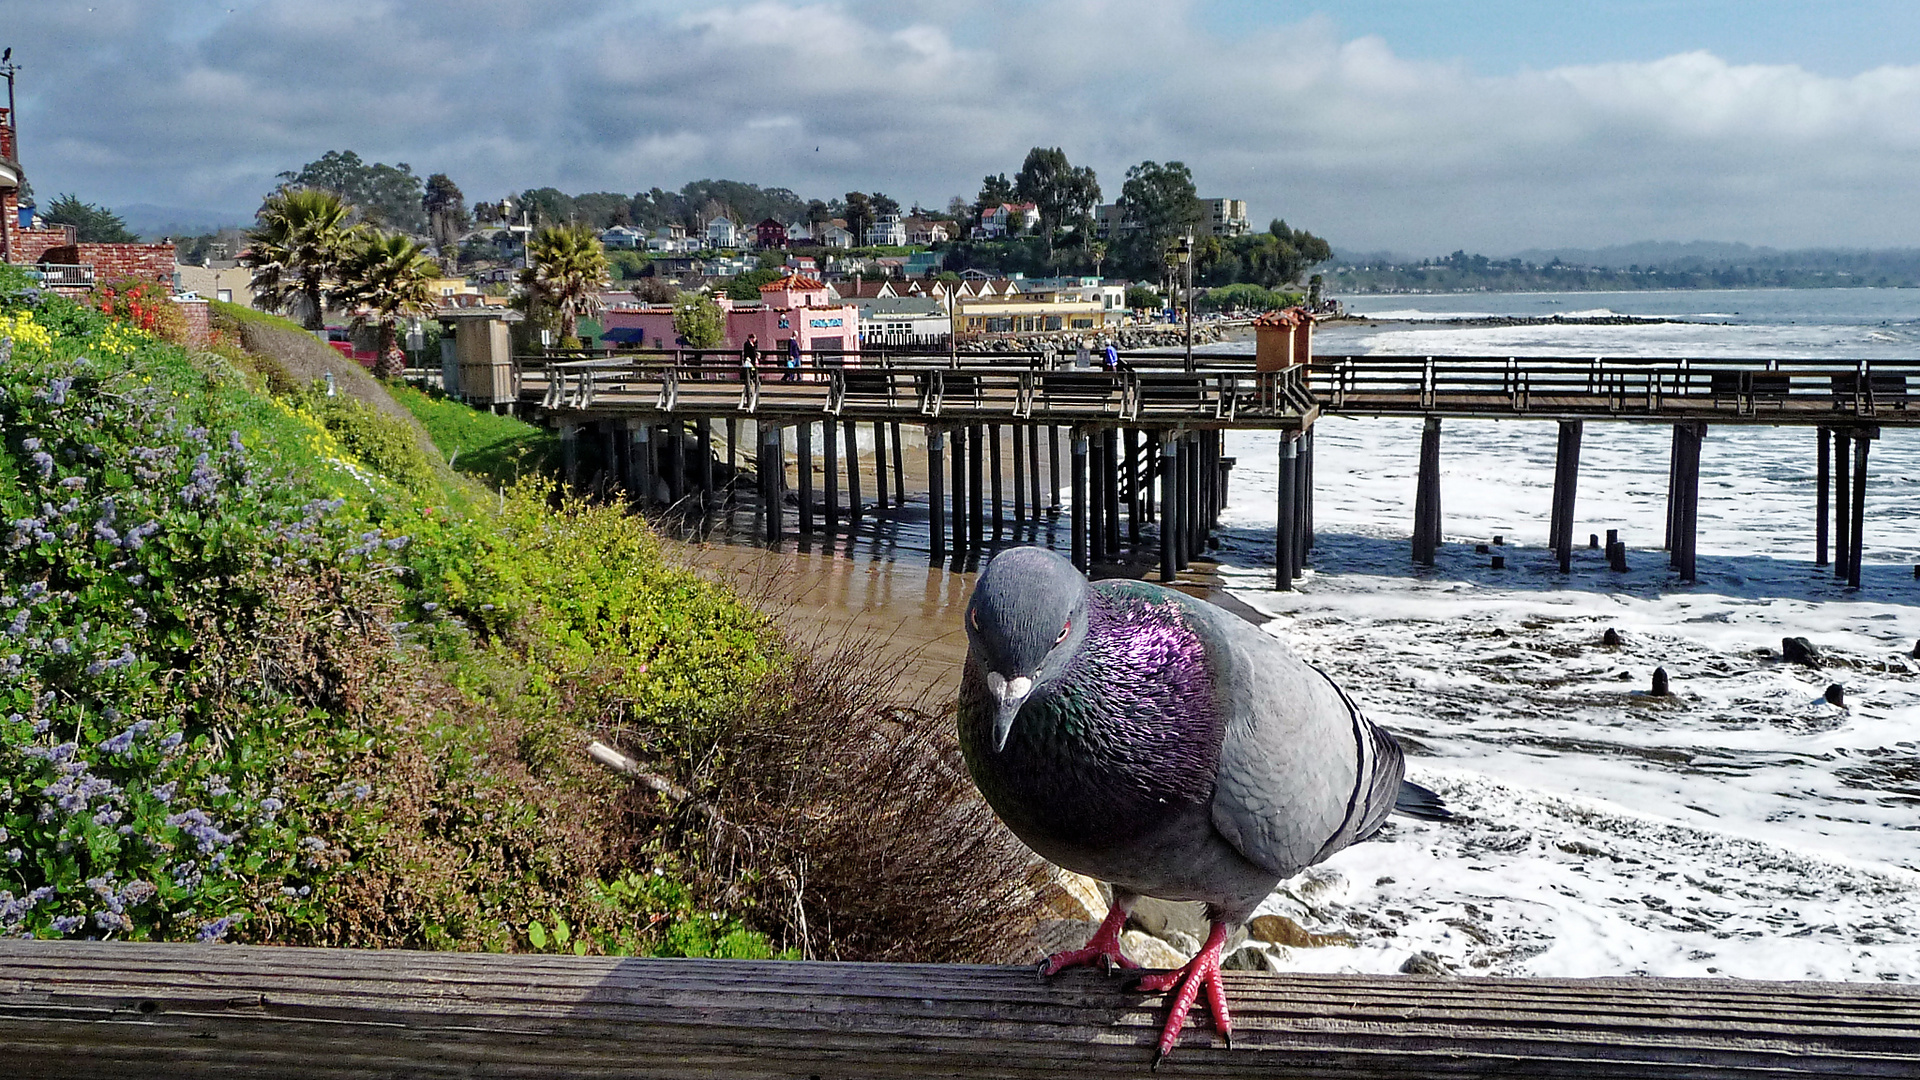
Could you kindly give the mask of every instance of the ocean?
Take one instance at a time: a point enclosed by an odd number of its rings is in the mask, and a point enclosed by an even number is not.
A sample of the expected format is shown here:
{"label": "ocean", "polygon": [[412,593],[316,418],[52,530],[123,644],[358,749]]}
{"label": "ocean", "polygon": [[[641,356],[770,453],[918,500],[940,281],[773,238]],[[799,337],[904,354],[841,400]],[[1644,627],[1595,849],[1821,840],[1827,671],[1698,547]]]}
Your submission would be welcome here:
{"label": "ocean", "polygon": [[[1847,590],[1814,564],[1814,434],[1808,429],[1711,427],[1702,456],[1698,583],[1679,583],[1662,550],[1669,429],[1659,425],[1587,424],[1574,532],[1579,539],[1618,528],[1629,547],[1627,574],[1611,573],[1601,551],[1579,548],[1568,576],[1545,550],[1555,437],[1549,422],[1445,421],[1440,472],[1445,542],[1434,569],[1413,568],[1409,540],[1420,421],[1326,419],[1316,427],[1316,546],[1309,575],[1289,594],[1270,582],[1277,440],[1266,433],[1230,432],[1226,451],[1237,459],[1222,540],[1222,575],[1236,598],[1273,617],[1267,628],[1327,670],[1408,746],[1411,776],[1439,790],[1461,816],[1450,824],[1396,819],[1379,841],[1351,848],[1277,892],[1267,907],[1353,945],[1283,951],[1281,967],[1321,971],[1393,972],[1416,956],[1463,973],[1554,976],[1645,975],[1912,981],[1920,978],[1920,662],[1913,659],[1920,625],[1920,432],[1886,428],[1870,455],[1862,589]],[[1892,289],[1359,297],[1348,311],[1405,321],[1332,325],[1316,336],[1316,353],[1907,357],[1920,348],[1920,292]],[[1454,326],[1446,319],[1554,314],[1663,316],[1687,321],[1647,325]],[[1780,661],[1781,638],[1804,635],[1824,654],[1819,669]],[[1474,545],[1503,537],[1507,568],[1496,572]],[[1671,698],[1647,693],[1656,666],[1671,676]],[[1823,699],[1833,683],[1844,687],[1843,707]]]}

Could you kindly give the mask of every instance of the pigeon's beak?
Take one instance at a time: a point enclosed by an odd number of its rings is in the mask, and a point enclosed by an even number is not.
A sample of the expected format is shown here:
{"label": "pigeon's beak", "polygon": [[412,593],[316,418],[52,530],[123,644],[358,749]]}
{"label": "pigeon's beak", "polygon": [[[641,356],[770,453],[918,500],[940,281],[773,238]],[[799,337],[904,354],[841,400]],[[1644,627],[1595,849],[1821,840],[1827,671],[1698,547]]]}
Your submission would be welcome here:
{"label": "pigeon's beak", "polygon": [[1032,680],[1026,677],[1006,678],[991,671],[986,677],[990,691],[994,694],[998,704],[994,725],[994,748],[996,752],[1002,751],[1009,735],[1012,724],[1032,688]]}

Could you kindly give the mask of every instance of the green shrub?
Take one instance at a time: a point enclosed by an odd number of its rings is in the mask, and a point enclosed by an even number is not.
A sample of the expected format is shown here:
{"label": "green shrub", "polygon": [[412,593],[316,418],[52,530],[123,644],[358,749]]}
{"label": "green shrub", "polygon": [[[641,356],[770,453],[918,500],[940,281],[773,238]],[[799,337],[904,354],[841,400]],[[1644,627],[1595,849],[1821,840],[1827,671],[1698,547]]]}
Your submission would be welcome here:
{"label": "green shrub", "polygon": [[322,385],[316,383],[292,396],[293,403],[304,412],[318,419],[352,456],[411,492],[424,493],[433,487],[436,477],[434,466],[416,440],[412,429],[344,394],[328,394]]}

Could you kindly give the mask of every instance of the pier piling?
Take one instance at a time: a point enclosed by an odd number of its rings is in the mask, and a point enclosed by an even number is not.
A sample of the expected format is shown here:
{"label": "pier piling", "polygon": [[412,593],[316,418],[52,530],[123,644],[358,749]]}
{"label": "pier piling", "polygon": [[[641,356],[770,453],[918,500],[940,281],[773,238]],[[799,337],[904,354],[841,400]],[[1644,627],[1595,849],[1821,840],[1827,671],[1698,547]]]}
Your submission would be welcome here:
{"label": "pier piling", "polygon": [[1441,419],[1430,415],[1424,419],[1415,494],[1413,552],[1415,562],[1427,566],[1434,566],[1441,535],[1440,485],[1439,480]]}
{"label": "pier piling", "polygon": [[1025,436],[1021,425],[1013,425],[1012,430],[1012,468],[1013,518],[1014,531],[1017,539],[1026,523],[1027,491]]}
{"label": "pier piling", "polygon": [[982,425],[974,424],[968,427],[969,448],[968,453],[969,514],[968,543],[970,559],[978,559],[984,552],[983,535],[983,479],[984,455],[983,451],[984,433]]}
{"label": "pier piling", "polygon": [[[1103,479],[1106,468],[1104,440],[1098,432],[1084,432],[1078,437],[1087,440],[1086,454],[1088,477],[1086,492],[1088,504],[1088,552],[1089,566],[1107,561],[1108,555],[1105,545],[1105,500],[1106,486]],[[1076,487],[1076,500],[1080,490]]]}
{"label": "pier piling", "polygon": [[1847,580],[1850,587],[1859,588],[1861,584],[1862,561],[1864,545],[1864,499],[1866,491],[1868,454],[1870,437],[1866,432],[1856,432],[1854,439],[1853,486],[1851,501],[1852,522],[1850,533],[1852,544],[1848,559],[1849,564]]}
{"label": "pier piling", "polygon": [[696,448],[699,464],[700,486],[701,531],[705,532],[711,520],[715,505],[715,476],[712,440],[712,421],[708,418],[701,418],[698,422]]}
{"label": "pier piling", "polygon": [[929,426],[926,431],[928,483],[930,562],[937,567],[944,563],[946,554],[944,487],[944,432],[939,428]]}
{"label": "pier piling", "polygon": [[1048,509],[1049,516],[1057,517],[1061,511],[1060,496],[1061,492],[1060,471],[1061,459],[1059,442],[1060,430],[1058,426],[1048,425],[1049,457],[1049,475],[1051,500]]}
{"label": "pier piling", "polygon": [[1087,490],[1088,454],[1088,441],[1085,432],[1075,428],[1071,435],[1071,508],[1071,562],[1084,573],[1090,569],[1088,542]]}
{"label": "pier piling", "polygon": [[1030,502],[1035,536],[1038,531],[1037,525],[1038,519],[1041,515],[1041,491],[1039,441],[1039,426],[1030,424],[1027,427]]}
{"label": "pier piling", "polygon": [[1278,498],[1275,535],[1276,589],[1283,591],[1291,590],[1295,574],[1297,503],[1298,443],[1291,433],[1282,433],[1280,438]]}
{"label": "pier piling", "polygon": [[1109,557],[1117,559],[1119,548],[1119,440],[1117,428],[1105,428],[1102,433],[1104,466],[1102,476],[1104,486],[1105,530],[1104,545]]}
{"label": "pier piling", "polygon": [[1000,424],[991,424],[988,428],[990,486],[992,533],[996,541],[1000,539],[1004,532],[1002,428]]}
{"label": "pier piling", "polygon": [[654,496],[654,470],[653,444],[651,440],[651,426],[643,421],[630,421],[630,434],[633,444],[632,453],[635,460],[635,493],[638,498],[638,505],[644,510],[652,504]]}
{"label": "pier piling", "polygon": [[822,423],[823,505],[825,532],[830,536],[837,534],[839,513],[838,435],[833,422],[830,418]]}
{"label": "pier piling", "polygon": [[1850,505],[1852,487],[1850,444],[1853,436],[1847,431],[1834,431],[1835,447],[1833,505],[1835,546],[1834,576],[1843,582],[1849,578],[1849,561],[1852,548],[1851,530],[1853,518]]}
{"label": "pier piling", "polygon": [[1827,566],[1829,561],[1829,490],[1831,466],[1830,461],[1832,431],[1823,425],[1817,431],[1816,506],[1816,566]]}
{"label": "pier piling", "polygon": [[1559,445],[1557,450],[1550,545],[1556,556],[1562,573],[1570,572],[1574,532],[1575,504],[1577,495],[1579,460],[1583,431],[1583,421],[1560,421],[1559,426]]}
{"label": "pier piling", "polygon": [[887,470],[886,465],[887,458],[886,427],[884,422],[877,421],[873,423],[874,455],[876,482],[876,513],[884,513],[889,507]]}
{"label": "pier piling", "polygon": [[1160,502],[1163,510],[1159,523],[1158,534],[1160,561],[1160,581],[1170,583],[1177,579],[1178,561],[1173,523],[1177,494],[1177,434],[1162,431],[1156,435],[1159,451],[1159,474],[1162,493]]}
{"label": "pier piling", "polygon": [[966,508],[967,474],[966,469],[967,447],[966,428],[957,426],[952,428],[950,448],[952,489],[951,496],[951,525],[953,554],[957,564],[963,564],[967,553],[967,517]]}
{"label": "pier piling", "polygon": [[813,484],[813,460],[812,443],[814,426],[811,420],[795,425],[798,505],[798,529],[802,535],[811,535],[814,531]]}
{"label": "pier piling", "polygon": [[843,428],[846,444],[846,456],[848,491],[848,519],[850,536],[856,529],[863,516],[863,509],[861,493],[856,423],[849,421],[844,423]]}

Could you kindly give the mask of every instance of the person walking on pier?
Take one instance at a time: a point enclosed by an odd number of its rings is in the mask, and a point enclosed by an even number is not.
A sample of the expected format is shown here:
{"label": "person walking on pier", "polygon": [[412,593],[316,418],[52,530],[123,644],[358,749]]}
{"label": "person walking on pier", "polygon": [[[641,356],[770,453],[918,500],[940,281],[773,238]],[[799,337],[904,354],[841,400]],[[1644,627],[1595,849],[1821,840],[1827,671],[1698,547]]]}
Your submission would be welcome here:
{"label": "person walking on pier", "polygon": [[787,373],[783,376],[783,381],[788,382],[798,381],[801,364],[801,350],[797,335],[787,338],[785,344]]}

